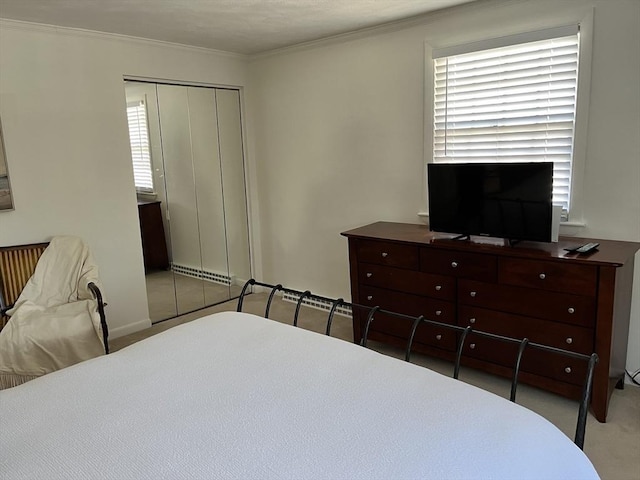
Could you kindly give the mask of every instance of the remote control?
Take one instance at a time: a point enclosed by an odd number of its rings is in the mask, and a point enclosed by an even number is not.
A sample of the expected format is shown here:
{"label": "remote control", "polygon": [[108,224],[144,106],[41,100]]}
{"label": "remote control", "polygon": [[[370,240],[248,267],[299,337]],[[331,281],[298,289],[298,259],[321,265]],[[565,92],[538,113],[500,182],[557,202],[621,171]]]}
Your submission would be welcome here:
{"label": "remote control", "polygon": [[581,254],[588,253],[592,251],[596,250],[599,245],[599,243],[588,243],[584,245],[583,245],[575,250],[575,252]]}

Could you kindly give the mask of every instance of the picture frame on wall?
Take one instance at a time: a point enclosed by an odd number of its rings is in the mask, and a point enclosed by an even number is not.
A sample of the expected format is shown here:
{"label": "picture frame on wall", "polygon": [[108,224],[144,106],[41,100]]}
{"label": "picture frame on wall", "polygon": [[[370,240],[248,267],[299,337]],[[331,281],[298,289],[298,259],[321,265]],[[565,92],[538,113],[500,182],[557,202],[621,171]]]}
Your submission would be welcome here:
{"label": "picture frame on wall", "polygon": [[14,207],[11,189],[9,179],[7,161],[5,152],[4,141],[1,122],[0,123],[0,212],[13,210]]}

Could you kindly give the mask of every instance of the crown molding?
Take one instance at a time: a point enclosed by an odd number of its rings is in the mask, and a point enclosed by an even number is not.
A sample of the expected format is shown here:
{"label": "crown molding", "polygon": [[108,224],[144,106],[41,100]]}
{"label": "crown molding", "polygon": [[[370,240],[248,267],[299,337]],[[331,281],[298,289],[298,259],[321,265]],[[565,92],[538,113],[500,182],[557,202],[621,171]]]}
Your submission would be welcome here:
{"label": "crown molding", "polygon": [[23,31],[33,31],[37,32],[61,35],[66,35],[78,37],[89,37],[111,41],[131,43],[136,43],[142,45],[176,49],[202,53],[210,55],[221,56],[245,60],[249,59],[248,55],[196,46],[138,37],[120,34],[96,31],[72,27],[60,26],[9,19],[4,18],[0,18],[0,29],[11,29]]}
{"label": "crown molding", "polygon": [[458,5],[396,21],[357,30],[294,45],[248,55],[249,61],[261,60],[269,57],[287,54],[356,40],[382,34],[391,33],[416,26],[427,25],[441,20],[447,17],[464,12],[470,14],[477,10],[484,10],[509,5],[524,3],[532,0],[476,0],[469,3]]}
{"label": "crown molding", "polygon": [[382,34],[390,33],[420,25],[428,25],[450,16],[464,12],[471,15],[475,11],[496,8],[506,5],[514,5],[527,2],[532,0],[475,0],[471,2],[451,7],[376,26],[368,27],[357,30],[254,54],[243,54],[202,47],[113,33],[103,32],[73,27],[69,27],[2,18],[0,18],[0,27],[25,31],[26,30],[84,37],[92,37],[105,40],[125,42],[151,46],[177,49],[251,61],[261,60],[265,58],[347,42]]}

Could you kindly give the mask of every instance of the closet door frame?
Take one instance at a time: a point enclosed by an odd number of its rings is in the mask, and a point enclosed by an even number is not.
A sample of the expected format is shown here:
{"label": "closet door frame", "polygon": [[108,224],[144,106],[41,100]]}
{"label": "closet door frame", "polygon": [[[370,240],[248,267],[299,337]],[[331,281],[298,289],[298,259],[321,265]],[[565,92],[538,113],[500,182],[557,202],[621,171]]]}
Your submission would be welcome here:
{"label": "closet door frame", "polygon": [[[218,90],[229,90],[238,92],[239,104],[239,112],[241,143],[244,190],[244,197],[246,213],[246,224],[248,253],[249,277],[255,276],[256,269],[255,236],[256,228],[254,224],[252,212],[256,209],[252,208],[256,200],[251,188],[256,183],[250,179],[255,177],[250,168],[250,161],[247,146],[246,123],[244,92],[244,87],[231,85],[161,79],[129,75],[123,75],[123,86],[125,81],[145,83],[160,85],[170,85],[188,87],[200,87]],[[208,304],[203,308],[208,308]],[[236,297],[232,294],[231,298]]]}

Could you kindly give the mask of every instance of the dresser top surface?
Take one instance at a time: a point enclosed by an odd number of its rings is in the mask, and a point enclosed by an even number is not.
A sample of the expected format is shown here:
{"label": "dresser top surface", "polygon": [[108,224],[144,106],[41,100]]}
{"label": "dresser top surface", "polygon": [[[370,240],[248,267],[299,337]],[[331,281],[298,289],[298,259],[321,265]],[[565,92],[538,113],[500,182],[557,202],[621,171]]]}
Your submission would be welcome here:
{"label": "dresser top surface", "polygon": [[[407,243],[438,248],[515,257],[523,257],[542,260],[548,259],[561,260],[569,260],[576,263],[619,266],[625,264],[640,248],[640,243],[623,241],[569,237],[560,237],[559,241],[551,243],[523,241],[511,245],[504,239],[488,237],[473,236],[468,240],[455,240],[453,234],[430,232],[428,225],[386,222],[378,222],[340,233],[346,237]],[[597,251],[584,255],[568,252],[563,249],[573,247],[590,242],[596,242],[601,243]]]}

